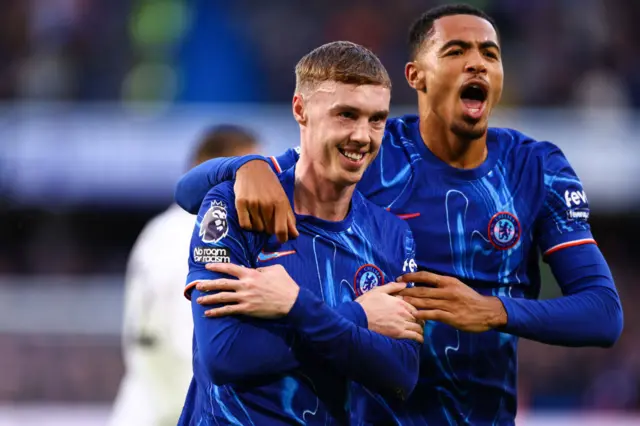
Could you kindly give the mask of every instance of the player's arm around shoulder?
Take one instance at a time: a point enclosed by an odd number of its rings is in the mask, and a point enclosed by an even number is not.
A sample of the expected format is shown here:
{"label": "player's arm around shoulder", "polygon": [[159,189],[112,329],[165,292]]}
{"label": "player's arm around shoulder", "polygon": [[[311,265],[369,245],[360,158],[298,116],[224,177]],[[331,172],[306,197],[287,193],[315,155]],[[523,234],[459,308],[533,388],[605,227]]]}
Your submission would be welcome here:
{"label": "player's arm around shoulder", "polygon": [[276,235],[281,242],[298,236],[295,226],[295,218],[276,175],[294,166],[299,157],[299,148],[291,148],[278,157],[266,157],[251,155],[242,157],[220,158],[209,160],[195,167],[183,175],[177,184],[174,197],[176,201],[184,210],[196,214],[208,190],[222,183],[232,181],[236,196],[235,203],[240,225],[243,229],[259,232],[265,231]]}
{"label": "player's arm around shoulder", "polygon": [[214,383],[221,384],[246,380],[260,376],[287,372],[297,367],[299,362],[292,356],[293,333],[285,327],[258,319],[245,316],[208,317],[205,313],[207,307],[197,303],[197,299],[206,294],[196,288],[199,283],[207,280],[226,279],[232,281],[229,275],[207,269],[206,265],[216,264],[234,267],[251,271],[262,240],[260,235],[242,230],[239,225],[234,205],[233,184],[229,182],[217,186],[208,192],[200,209],[190,245],[188,284],[184,294],[191,298],[195,336],[198,349],[199,361],[203,363]]}
{"label": "player's arm around shoulder", "polygon": [[176,185],[174,196],[176,203],[186,211],[192,214],[196,214],[204,198],[210,189],[221,183],[235,179],[236,173],[248,163],[256,161],[266,163],[267,159],[258,155],[248,155],[240,157],[219,157],[208,160],[194,167],[188,171],[181,177]]}

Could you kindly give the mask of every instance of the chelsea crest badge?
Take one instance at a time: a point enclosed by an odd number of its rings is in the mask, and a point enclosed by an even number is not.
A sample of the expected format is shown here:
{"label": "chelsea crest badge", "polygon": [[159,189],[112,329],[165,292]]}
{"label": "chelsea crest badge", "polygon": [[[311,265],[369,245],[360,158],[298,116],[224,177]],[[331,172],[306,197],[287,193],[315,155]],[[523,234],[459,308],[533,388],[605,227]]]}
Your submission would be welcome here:
{"label": "chelsea crest badge", "polygon": [[488,226],[488,236],[491,243],[497,250],[507,250],[515,246],[519,240],[521,235],[521,229],[520,224],[516,216],[508,212],[499,212],[492,217]]}

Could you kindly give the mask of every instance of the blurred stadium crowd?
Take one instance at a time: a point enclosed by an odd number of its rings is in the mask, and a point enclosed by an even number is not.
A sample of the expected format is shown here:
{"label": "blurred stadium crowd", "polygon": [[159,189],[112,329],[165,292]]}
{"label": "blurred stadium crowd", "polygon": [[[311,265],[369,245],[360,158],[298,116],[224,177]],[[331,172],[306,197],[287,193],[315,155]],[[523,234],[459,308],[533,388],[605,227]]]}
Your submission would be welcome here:
{"label": "blurred stadium crowd", "polygon": [[[394,79],[393,105],[412,105],[415,97],[405,84],[402,72],[407,55],[405,44],[407,26],[420,12],[440,2],[411,0],[349,1],[237,0],[233,2],[193,0],[0,0],[0,102],[6,107],[27,101],[57,101],[65,104],[132,101],[289,103],[293,87],[292,66],[309,48],[330,40],[345,39],[366,45],[379,54]],[[495,17],[500,29],[504,54],[506,81],[503,107],[574,108],[602,107],[640,111],[640,40],[637,36],[640,8],[638,0],[469,0]],[[523,409],[588,409],[640,411],[640,312],[632,307],[640,299],[639,272],[640,209],[631,207],[603,213],[594,208],[591,223],[600,246],[610,263],[625,306],[625,330],[621,341],[611,350],[558,348],[520,341],[520,383]],[[80,284],[85,276],[121,277],[133,242],[147,220],[167,206],[159,202],[111,209],[84,204],[48,209],[46,199],[38,206],[14,208],[4,192],[0,192],[0,288],[30,281],[30,277],[75,277]],[[111,402],[123,371],[119,336],[39,333],[0,332],[0,401],[62,401]],[[102,285],[122,285],[121,279],[105,279]],[[46,311],[29,314],[47,321]],[[640,205],[634,193],[630,205]],[[548,297],[556,290],[544,289]],[[0,115],[0,145],[3,123]],[[48,307],[56,310],[56,299]]]}
{"label": "blurred stadium crowd", "polygon": [[[405,45],[408,25],[422,11],[440,2],[411,0],[379,1],[354,0],[347,3],[335,0],[316,2],[241,0],[231,2],[195,0],[122,0],[113,2],[102,0],[1,0],[3,12],[0,18],[0,100],[33,99],[88,101],[118,100],[122,98],[212,101],[288,102],[293,85],[291,77],[292,66],[309,48],[330,40],[346,39],[368,46],[378,54],[389,69],[396,84],[393,99],[398,104],[413,103],[413,94],[403,83],[403,66],[407,56]],[[640,45],[635,34],[640,4],[633,0],[477,0],[468,2],[484,9],[495,18],[501,33],[507,78],[503,103],[507,105],[560,106],[602,106],[640,108]],[[203,47],[216,54],[201,55]]]}

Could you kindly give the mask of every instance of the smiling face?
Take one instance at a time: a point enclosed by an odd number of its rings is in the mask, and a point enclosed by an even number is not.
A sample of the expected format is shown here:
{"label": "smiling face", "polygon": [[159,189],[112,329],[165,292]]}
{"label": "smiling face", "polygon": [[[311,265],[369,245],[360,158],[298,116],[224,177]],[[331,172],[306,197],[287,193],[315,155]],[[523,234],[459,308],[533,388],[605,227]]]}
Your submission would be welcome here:
{"label": "smiling face", "polygon": [[378,153],[384,133],[386,120],[389,114],[390,90],[386,86],[370,84],[357,85],[341,83],[333,81],[324,81],[309,96],[295,95],[293,102],[294,115],[301,126],[303,137],[300,155],[312,164],[314,169],[322,172],[326,180],[338,186],[347,186],[357,184],[366,169]]}
{"label": "smiling face", "polygon": [[426,106],[455,134],[466,139],[478,139],[484,135],[488,127],[488,120],[494,106],[500,101],[503,85],[503,71],[497,33],[489,21],[477,16],[460,14],[442,17],[434,22],[430,33],[418,50],[413,61],[407,64],[405,71],[406,77],[410,85],[420,92],[425,93]]}
{"label": "smiling face", "polygon": [[309,165],[316,175],[338,189],[357,183],[378,152],[384,132],[385,124],[389,111],[391,92],[391,81],[385,68],[375,54],[362,46],[349,42],[340,41],[326,44],[315,49],[303,57],[296,66],[296,89],[293,99],[293,114],[301,129],[301,163]]}

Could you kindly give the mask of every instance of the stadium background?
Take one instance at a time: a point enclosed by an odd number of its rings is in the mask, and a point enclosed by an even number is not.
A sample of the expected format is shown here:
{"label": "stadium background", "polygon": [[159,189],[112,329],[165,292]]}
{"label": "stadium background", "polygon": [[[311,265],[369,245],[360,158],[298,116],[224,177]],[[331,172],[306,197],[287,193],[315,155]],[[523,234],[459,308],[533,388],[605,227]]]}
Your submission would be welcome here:
{"label": "stadium background", "polygon": [[[393,113],[412,112],[415,98],[403,80],[407,26],[421,11],[441,2],[420,0],[311,0],[304,2],[289,0],[0,0],[0,359],[0,425],[103,425],[123,371],[120,348],[123,274],[129,249],[145,222],[170,204],[174,183],[186,167],[189,151],[203,127],[222,122],[246,123],[260,135],[265,153],[274,154],[297,143],[297,130],[289,109],[295,61],[310,49],[330,40],[345,39],[366,45],[379,54],[394,79]],[[583,180],[591,203],[593,232],[611,266],[625,307],[625,332],[616,347],[610,350],[557,348],[523,341],[520,346],[521,424],[626,424],[640,424],[640,311],[633,306],[640,298],[640,247],[640,75],[639,2],[635,0],[469,0],[496,17],[502,37],[506,78],[502,107],[492,121],[559,144]],[[548,275],[542,296],[551,297],[558,293]]]}

